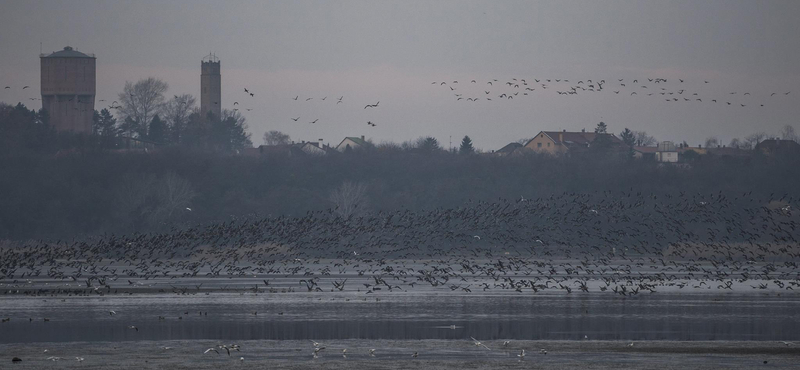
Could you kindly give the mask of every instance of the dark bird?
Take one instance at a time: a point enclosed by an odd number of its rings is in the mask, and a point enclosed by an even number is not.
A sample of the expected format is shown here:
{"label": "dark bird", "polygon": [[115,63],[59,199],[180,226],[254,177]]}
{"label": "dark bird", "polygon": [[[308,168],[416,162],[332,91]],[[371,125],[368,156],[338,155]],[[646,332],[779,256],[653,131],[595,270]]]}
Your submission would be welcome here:
{"label": "dark bird", "polygon": [[299,120],[300,117],[296,117],[298,118],[291,118],[291,120],[295,121],[295,122]]}
{"label": "dark bird", "polygon": [[312,123],[312,124],[317,122],[318,120],[319,119],[315,119],[315,120],[308,123]]}
{"label": "dark bird", "polygon": [[29,88],[29,86],[25,85],[27,86],[25,86],[22,88],[23,90]]}

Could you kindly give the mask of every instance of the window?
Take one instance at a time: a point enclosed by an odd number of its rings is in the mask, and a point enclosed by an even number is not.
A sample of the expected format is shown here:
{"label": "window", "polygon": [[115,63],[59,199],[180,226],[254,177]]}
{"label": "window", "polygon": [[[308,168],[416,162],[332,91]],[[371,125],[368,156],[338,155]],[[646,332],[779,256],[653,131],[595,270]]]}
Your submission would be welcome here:
{"label": "window", "polygon": [[542,143],[537,143],[537,147],[540,148],[542,147]]}

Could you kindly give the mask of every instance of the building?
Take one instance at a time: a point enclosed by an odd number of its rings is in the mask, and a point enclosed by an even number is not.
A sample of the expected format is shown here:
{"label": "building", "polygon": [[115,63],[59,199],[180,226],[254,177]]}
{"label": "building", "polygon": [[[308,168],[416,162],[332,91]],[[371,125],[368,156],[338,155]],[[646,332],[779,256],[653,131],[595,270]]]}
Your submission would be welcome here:
{"label": "building", "polygon": [[674,143],[670,141],[664,141],[658,144],[657,149],[655,153],[655,160],[659,162],[665,162],[674,163],[678,162],[679,158],[677,149]]}
{"label": "building", "polygon": [[321,140],[318,142],[305,141],[298,143],[271,145],[261,145],[257,148],[253,148],[253,150],[246,150],[245,155],[252,156],[288,157],[320,156],[324,156],[328,154],[328,152],[334,150],[329,146],[324,145]]}
{"label": "building", "polygon": [[360,138],[356,137],[348,137],[344,138],[342,142],[336,146],[336,150],[340,152],[344,152],[348,150],[348,149],[353,150],[360,149],[372,146],[372,144],[366,141],[363,135]]}
{"label": "building", "polygon": [[88,134],[92,132],[96,87],[96,57],[92,54],[84,54],[66,45],[63,50],[40,56],[41,76],[41,89],[42,108],[49,112],[50,124],[58,131],[69,131]]}
{"label": "building", "polygon": [[720,147],[719,146],[715,148],[707,148],[706,153],[712,155],[723,157],[748,157],[752,154],[751,150],[744,149],[733,147],[728,147],[724,146]]}
{"label": "building", "polygon": [[294,144],[297,146],[305,153],[312,156],[324,156],[328,154],[328,150],[330,148],[323,145],[322,140],[318,142],[303,142],[299,144]]}
{"label": "building", "polygon": [[778,154],[785,155],[800,155],[800,144],[792,140],[769,139],[760,142],[756,145],[755,150],[766,155],[774,155]]}
{"label": "building", "polygon": [[624,146],[624,142],[612,134],[600,134],[583,130],[580,132],[570,132],[564,131],[542,131],[524,145],[524,147],[539,153],[545,153],[553,155],[564,155],[572,152],[585,150],[590,147],[595,140],[602,135],[607,135],[610,141],[611,147],[619,147]]}
{"label": "building", "polygon": [[220,61],[215,55],[210,54],[201,60],[201,95],[200,112],[202,117],[206,118],[210,112],[217,119],[221,118],[221,109],[222,105],[221,96],[221,84]]}
{"label": "building", "polygon": [[522,154],[524,149],[522,144],[515,142],[508,144],[502,148],[487,154],[491,156],[506,157],[514,156]]}
{"label": "building", "polygon": [[634,154],[634,158],[639,159],[650,161],[656,161],[656,154],[658,150],[658,147],[644,146],[633,146]]}

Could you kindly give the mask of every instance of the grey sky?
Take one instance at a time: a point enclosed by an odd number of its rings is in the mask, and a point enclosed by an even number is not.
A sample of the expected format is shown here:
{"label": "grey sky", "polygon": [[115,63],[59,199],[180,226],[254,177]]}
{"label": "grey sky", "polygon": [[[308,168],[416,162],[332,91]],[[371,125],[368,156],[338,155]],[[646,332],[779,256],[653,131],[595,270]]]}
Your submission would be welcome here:
{"label": "grey sky", "polygon": [[[0,85],[13,87],[0,91],[0,102],[21,102],[38,109],[40,102],[27,100],[38,95],[40,41],[46,53],[69,45],[98,57],[97,99],[113,100],[126,81],[153,76],[169,82],[169,94],[190,93],[199,97],[200,59],[211,50],[222,60],[223,106],[230,109],[235,100],[244,108],[256,145],[265,130],[282,130],[297,140],[323,139],[335,145],[345,136],[365,135],[376,141],[403,141],[425,135],[435,136],[446,145],[451,135],[454,145],[465,135],[470,135],[479,149],[491,150],[544,130],[591,128],[602,119],[616,134],[625,127],[647,131],[662,140],[685,140],[694,146],[713,134],[724,142],[762,130],[776,134],[784,124],[800,125],[800,1],[235,1],[0,1]],[[567,96],[556,94],[585,79],[606,80],[604,91]],[[513,78],[526,79],[532,92],[502,84]],[[684,91],[678,102],[668,102],[658,93]],[[646,78],[667,78],[669,82],[656,86]],[[498,98],[500,94],[519,92],[515,99]],[[533,79],[552,80],[545,89]],[[380,100],[378,109],[362,108]],[[244,94],[245,87],[257,94],[252,98]],[[365,125],[368,120],[378,124],[374,129]],[[467,97],[478,97],[479,102],[466,102]]]}

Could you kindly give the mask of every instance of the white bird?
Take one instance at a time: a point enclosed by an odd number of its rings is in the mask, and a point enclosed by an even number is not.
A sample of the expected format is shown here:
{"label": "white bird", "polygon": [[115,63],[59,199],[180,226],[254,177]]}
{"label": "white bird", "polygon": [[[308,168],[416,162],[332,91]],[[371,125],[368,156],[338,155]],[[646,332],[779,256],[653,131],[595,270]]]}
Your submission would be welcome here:
{"label": "white bird", "polygon": [[317,342],[316,342],[312,340],[310,340],[312,343],[314,347],[318,347],[322,344]]}
{"label": "white bird", "polygon": [[520,360],[524,359],[525,355],[525,351],[526,350],[522,349],[520,354],[516,355],[520,358]]}
{"label": "white bird", "polygon": [[84,358],[82,357],[75,357],[75,359],[79,362],[85,361],[84,360]]}
{"label": "white bird", "polygon": [[418,356],[418,352],[415,351],[412,355],[413,358],[417,358]]}
{"label": "white bird", "polygon": [[507,347],[510,343],[510,341],[504,341],[503,344],[504,347]]}
{"label": "white bird", "polygon": [[185,208],[187,209],[185,210],[192,211],[192,209],[188,207]]}
{"label": "white bird", "polygon": [[634,342],[632,342],[628,344],[628,347],[633,347],[634,346]]}
{"label": "white bird", "polygon": [[477,235],[474,235],[473,237],[479,240],[481,239],[481,237]]}
{"label": "white bird", "polygon": [[547,353],[547,352],[543,347],[541,350],[540,348],[540,353],[546,355]]}
{"label": "white bird", "polygon": [[489,348],[481,342],[477,340],[473,337],[469,337],[474,341],[474,345],[477,346],[481,346],[487,349],[491,349]]}
{"label": "white bird", "polygon": [[132,329],[137,331],[138,333],[139,329],[135,326],[131,325],[127,327],[130,329]]}
{"label": "white bird", "polygon": [[203,352],[205,353],[203,354],[206,354],[212,351],[216,352],[219,355],[220,354],[218,350],[216,348],[212,347],[213,348],[209,348]]}
{"label": "white bird", "polygon": [[240,357],[239,361],[240,359],[240,362],[242,362],[244,361],[244,357]]}
{"label": "white bird", "polygon": [[113,310],[110,310],[109,313],[112,317],[114,315],[117,313]]}
{"label": "white bird", "polygon": [[369,356],[374,357],[375,357],[375,349],[370,349],[369,352]]}
{"label": "white bird", "polygon": [[342,350],[342,354],[343,358],[347,358],[346,353],[347,353],[347,349],[346,348]]}

